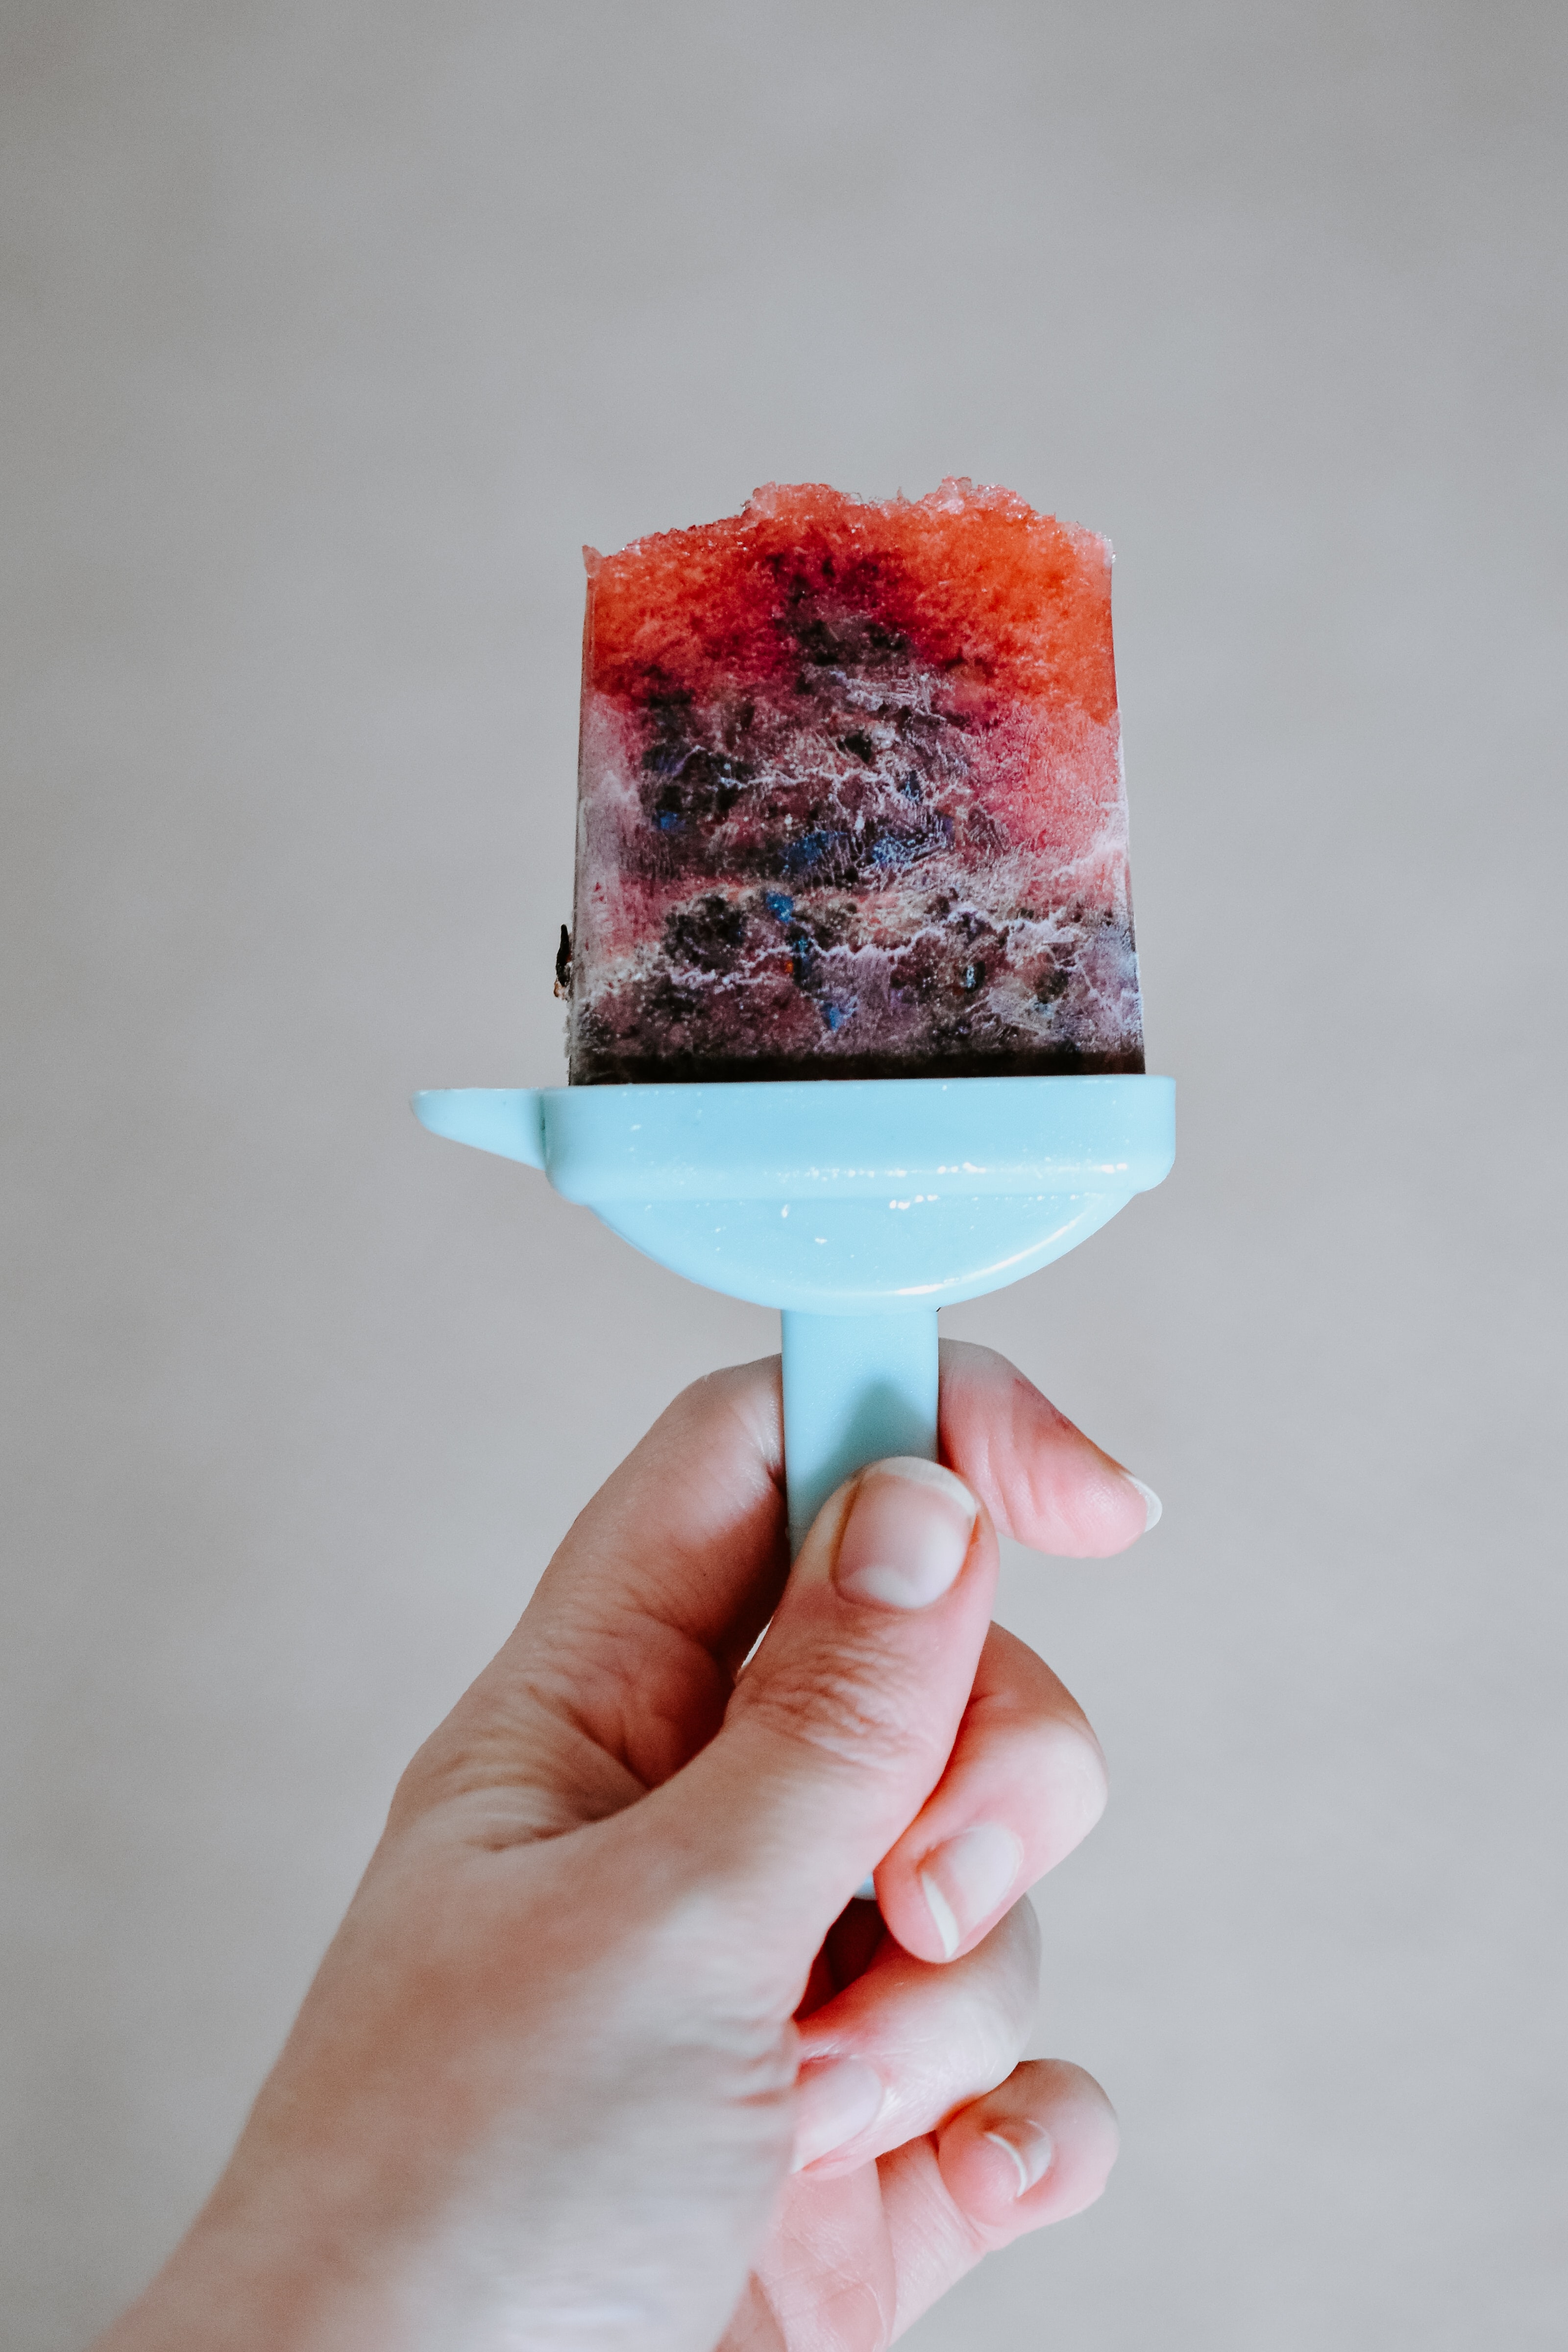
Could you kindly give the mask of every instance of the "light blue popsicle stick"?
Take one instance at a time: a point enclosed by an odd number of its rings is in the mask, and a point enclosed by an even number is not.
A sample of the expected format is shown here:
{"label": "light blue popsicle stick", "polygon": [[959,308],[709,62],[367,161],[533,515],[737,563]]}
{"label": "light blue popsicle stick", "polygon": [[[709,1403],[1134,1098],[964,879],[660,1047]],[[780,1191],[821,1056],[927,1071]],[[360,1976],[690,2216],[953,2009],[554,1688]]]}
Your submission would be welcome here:
{"label": "light blue popsicle stick", "polygon": [[791,1552],[797,1552],[820,1507],[843,1481],[869,1463],[898,1454],[937,1459],[938,1368],[937,1311],[924,1307],[880,1315],[831,1316],[784,1310],[782,1316],[784,1434]]}

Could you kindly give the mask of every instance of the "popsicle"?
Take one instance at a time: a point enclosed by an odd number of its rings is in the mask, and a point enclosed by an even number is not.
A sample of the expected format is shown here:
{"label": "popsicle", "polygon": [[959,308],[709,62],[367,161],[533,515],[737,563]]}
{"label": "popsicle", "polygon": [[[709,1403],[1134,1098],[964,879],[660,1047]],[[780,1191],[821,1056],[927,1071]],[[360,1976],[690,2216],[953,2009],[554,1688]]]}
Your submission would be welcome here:
{"label": "popsicle", "polygon": [[555,1189],[673,1273],[781,1311],[786,1485],[795,1543],[839,1479],[879,1456],[937,1454],[938,1309],[1015,1282],[1075,1246],[1167,1172],[1174,1154],[1172,1081],[1145,1075],[1110,622],[1109,545],[999,489],[952,478],[924,498],[865,503],[818,484],[760,489],[738,517],[637,541],[608,558],[589,551],[574,921],[557,957],[557,989],[569,999],[567,1086],[431,1090],[415,1101],[428,1129],[543,1170]]}
{"label": "popsicle", "polygon": [[1095,533],[1037,512],[1012,492],[952,478],[924,498],[866,503],[821,485],[764,486],[738,517],[638,540],[607,558],[588,550],[575,893],[570,962],[569,1070],[573,1084],[1139,1073],[1144,1064],[1110,621],[1110,548]]}

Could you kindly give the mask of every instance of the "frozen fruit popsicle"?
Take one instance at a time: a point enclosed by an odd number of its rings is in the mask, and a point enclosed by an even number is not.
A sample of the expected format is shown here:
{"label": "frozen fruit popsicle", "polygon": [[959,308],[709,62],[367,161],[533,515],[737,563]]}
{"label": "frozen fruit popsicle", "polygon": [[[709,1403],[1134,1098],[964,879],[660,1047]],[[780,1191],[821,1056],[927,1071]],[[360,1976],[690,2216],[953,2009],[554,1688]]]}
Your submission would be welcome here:
{"label": "frozen fruit popsicle", "polygon": [[1173,1085],[1144,1074],[1110,624],[1110,549],[1091,532],[1037,513],[1012,493],[953,478],[922,499],[863,503],[820,485],[764,488],[737,517],[637,541],[606,559],[589,551],[574,926],[563,933],[556,983],[569,1000],[569,1086],[429,1090],[416,1100],[428,1129],[542,1170],[557,1190],[671,1273],[781,1312],[784,1439],[792,1545],[844,1478],[884,1455],[938,1457],[939,1307],[984,1296],[1055,1261],[1165,1175],[1173,1159]]}
{"label": "frozen fruit popsicle", "polygon": [[921,499],[865,503],[818,484],[760,488],[740,516],[638,541],[608,558],[589,551],[569,1045],[572,1083],[1142,1072],[1143,1061],[1111,635],[1110,545],[1091,532],[1037,513],[1010,492],[952,478]]}

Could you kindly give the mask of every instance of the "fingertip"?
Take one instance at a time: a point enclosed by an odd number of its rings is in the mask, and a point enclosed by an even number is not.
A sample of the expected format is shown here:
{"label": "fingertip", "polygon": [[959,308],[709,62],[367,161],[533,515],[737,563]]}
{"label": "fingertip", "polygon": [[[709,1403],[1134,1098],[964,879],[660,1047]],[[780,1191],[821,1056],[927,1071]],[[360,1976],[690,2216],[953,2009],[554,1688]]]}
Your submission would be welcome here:
{"label": "fingertip", "polygon": [[1045,2126],[1029,2116],[1005,2122],[983,2132],[980,2146],[999,2150],[1005,2162],[1003,2177],[1009,2201],[1016,2203],[1044,2178],[1056,2156],[1056,2146]]}
{"label": "fingertip", "polygon": [[1127,1484],[1135,1489],[1144,1505],[1145,1516],[1142,1533],[1150,1532],[1163,1517],[1163,1502],[1154,1490],[1130,1472],[1123,1470],[1121,1474]]}
{"label": "fingertip", "polygon": [[1160,1517],[1161,1505],[1152,1490],[1078,1433],[1089,1460],[1079,1465],[1070,1481],[1064,1477],[1054,1499],[1057,1519],[1068,1532],[1069,1540],[1039,1545],[1061,1556],[1089,1559],[1110,1559],[1129,1549]]}
{"label": "fingertip", "polygon": [[1083,2070],[1062,2062],[1030,2062],[1019,2066],[1000,2088],[960,2112],[939,2136],[938,2160],[944,2185],[965,2218],[993,2239],[1005,2239],[1072,2217],[1102,2195],[1119,2151],[1119,2128],[1114,2111],[1100,2086]]}
{"label": "fingertip", "polygon": [[944,1457],[976,1489],[1000,1531],[1040,1552],[1068,1558],[1107,1558],[1125,1550],[1161,1517],[1160,1498],[1071,1423],[1016,1367],[991,1349],[963,1343],[943,1343],[941,1425]]}
{"label": "fingertip", "polygon": [[948,1593],[969,1559],[982,1510],[973,1489],[951,1469],[920,1457],[898,1456],[871,1463],[854,1481],[847,1515],[839,1522],[829,1571],[839,1596],[854,1602],[903,1611],[924,1609]]}

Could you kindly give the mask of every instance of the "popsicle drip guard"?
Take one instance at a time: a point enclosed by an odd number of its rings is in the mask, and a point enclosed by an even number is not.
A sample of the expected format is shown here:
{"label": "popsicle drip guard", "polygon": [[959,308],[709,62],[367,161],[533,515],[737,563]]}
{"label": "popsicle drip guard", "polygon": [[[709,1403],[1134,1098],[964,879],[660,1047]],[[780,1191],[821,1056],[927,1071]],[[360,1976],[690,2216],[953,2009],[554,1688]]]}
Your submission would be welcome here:
{"label": "popsicle drip guard", "polygon": [[937,1457],[937,1309],[1000,1288],[1062,1255],[1168,1172],[1173,1160],[1174,1085],[1168,1077],[1119,1075],[582,1086],[525,1090],[465,1089],[421,1092],[413,1106],[428,1130],[542,1170],[562,1197],[585,1206],[649,1258],[708,1287],[782,1311],[786,1471],[793,1549],[834,1486],[867,1463],[896,1453]]}

